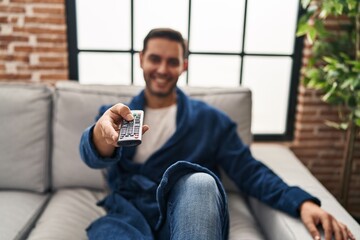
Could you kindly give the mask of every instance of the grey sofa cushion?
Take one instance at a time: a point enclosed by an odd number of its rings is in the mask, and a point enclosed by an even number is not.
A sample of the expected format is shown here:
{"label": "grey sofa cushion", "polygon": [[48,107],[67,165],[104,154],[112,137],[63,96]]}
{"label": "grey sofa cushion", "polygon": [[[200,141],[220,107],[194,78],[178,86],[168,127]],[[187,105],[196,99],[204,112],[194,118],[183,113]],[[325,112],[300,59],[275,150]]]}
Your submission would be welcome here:
{"label": "grey sofa cushion", "polygon": [[[88,168],[80,159],[78,147],[81,135],[84,129],[94,123],[97,114],[100,106],[104,104],[111,104],[119,102],[127,103],[135,95],[139,93],[142,87],[128,86],[81,85],[77,83],[67,82],[58,82],[56,88],[54,122],[53,157],[52,171],[53,173],[53,187],[57,189],[63,187],[87,187],[99,189],[104,189],[104,184],[103,179],[100,171]],[[203,100],[227,113],[238,125],[238,131],[245,143],[249,144],[251,141],[250,127],[251,123],[251,92],[245,88],[238,87],[233,89],[226,89],[216,88],[212,89],[198,88],[185,88],[184,90],[192,96]],[[79,172],[83,174],[76,174]]]}
{"label": "grey sofa cushion", "polygon": [[17,191],[7,191],[0,191],[0,240],[8,240],[23,239],[28,233],[34,224],[34,221],[38,218],[48,199],[47,195],[40,194],[27,192]]}
{"label": "grey sofa cushion", "polygon": [[264,240],[265,238],[260,227],[259,227],[258,223],[251,212],[243,197],[237,193],[228,193],[228,203],[230,218],[230,227],[229,240]]}
{"label": "grey sofa cushion", "polygon": [[75,240],[87,239],[85,230],[91,222],[105,214],[104,210],[96,205],[97,202],[104,197],[104,193],[82,189],[63,189],[55,192],[46,209],[37,222],[35,227],[29,236],[27,240],[42,240],[49,239],[54,240],[77,239]]}
{"label": "grey sofa cushion", "polygon": [[0,138],[0,150],[1,154],[0,163],[0,189],[11,189],[30,190],[39,192],[43,192],[49,185],[48,166],[49,160],[51,108],[52,98],[50,89],[44,85],[30,84],[0,83],[0,127],[1,131]]}

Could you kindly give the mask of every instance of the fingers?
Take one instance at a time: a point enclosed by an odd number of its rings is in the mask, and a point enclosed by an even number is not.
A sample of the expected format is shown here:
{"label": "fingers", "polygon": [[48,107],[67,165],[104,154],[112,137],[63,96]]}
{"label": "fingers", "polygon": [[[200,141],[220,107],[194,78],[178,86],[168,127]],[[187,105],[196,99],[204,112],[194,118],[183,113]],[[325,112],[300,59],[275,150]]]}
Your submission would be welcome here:
{"label": "fingers", "polygon": [[339,225],[342,237],[343,237],[343,239],[347,240],[349,237],[348,231],[349,232],[347,228],[344,224],[339,223]]}
{"label": "fingers", "polygon": [[[95,131],[96,136],[95,137],[97,145],[100,145],[101,140],[102,141],[109,145],[114,146],[112,147],[117,147],[117,141],[118,137],[119,125],[121,122],[123,118],[127,119],[133,119],[133,117],[129,108],[123,104],[119,103],[110,108],[110,109],[106,111],[98,121],[95,128],[101,130],[99,131]],[[99,137],[97,136],[100,135]]]}
{"label": "fingers", "polygon": [[310,233],[313,239],[316,240],[320,240],[320,234],[312,218],[308,219],[303,219],[304,224]]}
{"label": "fingers", "polygon": [[112,114],[116,117],[117,115],[117,119],[119,119],[118,117],[122,118],[128,121],[130,121],[134,119],[132,114],[130,110],[126,105],[119,103],[113,106],[109,109]]}
{"label": "fingers", "polygon": [[330,215],[328,215],[328,219],[330,220],[330,225],[324,224],[323,225],[324,230],[325,234],[325,239],[332,239],[332,236],[334,236],[334,239],[337,240],[349,240],[347,239],[355,240],[355,238],[347,227],[347,226],[338,221],[333,217]]}
{"label": "fingers", "polygon": [[333,227],[331,219],[332,218],[331,215],[327,214],[322,214],[320,218],[320,220],[322,224],[324,230],[325,240],[331,240],[333,231]]}
{"label": "fingers", "polygon": [[147,131],[149,130],[149,126],[147,125],[143,125],[142,132],[143,134]]}
{"label": "fingers", "polygon": [[114,124],[109,121],[103,120],[105,121],[100,122],[101,133],[103,138],[105,139],[106,143],[112,145],[116,147],[117,145],[118,132],[115,129]]}
{"label": "fingers", "polygon": [[344,238],[342,229],[340,227],[338,222],[334,219],[332,219],[332,229],[334,234],[335,240],[346,240],[348,239],[346,235],[346,238]]}
{"label": "fingers", "polygon": [[320,240],[320,235],[318,230],[316,226],[320,221],[319,215],[318,212],[320,208],[312,202],[308,201],[306,201],[301,205],[300,210],[301,219],[311,235],[314,240]]}
{"label": "fingers", "polygon": [[355,237],[350,230],[347,230],[349,237],[351,240],[356,240]]}
{"label": "fingers", "polygon": [[352,233],[347,227],[347,226],[339,222],[337,222],[337,223],[339,227],[342,238],[342,239],[346,240],[351,239],[351,240],[355,240],[355,238]]}
{"label": "fingers", "polygon": [[[114,105],[104,113],[102,117],[98,120],[98,123],[101,129],[101,134],[103,141],[104,139],[107,144],[117,147],[117,142],[119,135],[119,124],[120,126],[122,120],[124,119],[128,121],[132,121],[134,118],[131,111],[128,106],[125,105],[121,103],[119,103]],[[144,133],[148,131],[149,127],[148,125],[143,125],[142,132]]]}

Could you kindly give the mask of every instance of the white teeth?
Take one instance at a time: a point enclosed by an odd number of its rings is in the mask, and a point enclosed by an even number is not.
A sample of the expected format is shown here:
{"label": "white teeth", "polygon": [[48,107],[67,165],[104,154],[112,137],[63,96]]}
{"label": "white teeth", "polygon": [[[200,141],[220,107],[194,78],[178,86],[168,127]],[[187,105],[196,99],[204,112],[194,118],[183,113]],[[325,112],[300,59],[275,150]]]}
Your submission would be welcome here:
{"label": "white teeth", "polygon": [[157,82],[161,84],[167,83],[166,82],[166,80],[164,79],[158,79],[160,78],[156,79]]}

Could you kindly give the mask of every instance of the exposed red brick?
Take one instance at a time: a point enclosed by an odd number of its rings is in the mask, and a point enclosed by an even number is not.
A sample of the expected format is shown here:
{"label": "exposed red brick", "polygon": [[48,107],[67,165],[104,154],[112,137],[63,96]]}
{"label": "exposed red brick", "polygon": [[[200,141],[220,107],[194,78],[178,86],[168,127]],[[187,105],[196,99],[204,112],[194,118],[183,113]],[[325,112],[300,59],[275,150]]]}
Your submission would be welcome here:
{"label": "exposed red brick", "polygon": [[6,16],[0,16],[0,23],[8,23],[9,21],[8,22],[8,17]]}
{"label": "exposed red brick", "polygon": [[66,52],[66,47],[39,47],[21,46],[15,46],[14,48],[16,52],[26,52],[31,53],[29,52],[38,53],[44,52],[43,53],[49,52],[60,53]]}
{"label": "exposed red brick", "polygon": [[64,3],[64,0],[10,0],[11,3]]}
{"label": "exposed red brick", "polygon": [[67,70],[67,64],[48,65],[41,64],[43,65],[28,66],[30,65],[20,66],[19,65],[18,70],[22,71],[25,70],[32,70],[30,71],[39,70]]}
{"label": "exposed red brick", "polygon": [[31,78],[31,74],[0,74],[0,79],[5,80],[27,80]]}
{"label": "exposed red brick", "polygon": [[0,6],[0,12],[5,13],[25,13],[25,9],[24,7],[12,6],[2,6],[4,5]]}
{"label": "exposed red brick", "polygon": [[61,35],[57,35],[56,37],[51,37],[53,38],[47,37],[38,37],[37,40],[38,43],[59,43],[63,44],[67,42],[66,39],[66,37]]}
{"label": "exposed red brick", "polygon": [[307,141],[318,140],[320,141],[325,138],[328,140],[339,141],[339,137],[337,136],[331,136],[323,135],[315,134],[317,135],[311,134],[306,134],[300,133],[302,134],[297,135],[297,140],[301,142],[303,141]]}
{"label": "exposed red brick", "polygon": [[11,42],[15,41],[18,42],[27,42],[29,38],[25,36],[16,36],[12,35],[8,36],[0,35],[0,41],[5,42]]}
{"label": "exposed red brick", "polygon": [[39,57],[39,62],[66,62],[67,60],[67,58],[65,57]]}
{"label": "exposed red brick", "polygon": [[50,34],[48,35],[55,34],[66,34],[66,30],[65,28],[61,29],[54,29],[43,27],[18,27],[14,26],[13,28],[13,32],[16,33],[23,33],[40,34]]}
{"label": "exposed red brick", "polygon": [[15,55],[0,55],[0,61],[7,61],[11,62],[15,61],[20,62],[29,62],[29,56],[27,55],[21,55],[17,54]]}
{"label": "exposed red brick", "polygon": [[2,42],[0,42],[0,51],[6,51],[8,47],[8,43]]}
{"label": "exposed red brick", "polygon": [[38,7],[34,7],[33,10],[34,13],[48,14],[55,15],[53,14],[64,15],[65,13],[65,12],[64,8],[48,8]]}
{"label": "exposed red brick", "polygon": [[63,17],[52,18],[48,17],[25,17],[25,23],[32,23],[49,24],[53,24],[64,25],[65,23],[65,18]]}
{"label": "exposed red brick", "polygon": [[68,75],[67,73],[63,73],[61,74],[41,74],[41,75],[40,79],[43,80],[61,80],[68,79]]}

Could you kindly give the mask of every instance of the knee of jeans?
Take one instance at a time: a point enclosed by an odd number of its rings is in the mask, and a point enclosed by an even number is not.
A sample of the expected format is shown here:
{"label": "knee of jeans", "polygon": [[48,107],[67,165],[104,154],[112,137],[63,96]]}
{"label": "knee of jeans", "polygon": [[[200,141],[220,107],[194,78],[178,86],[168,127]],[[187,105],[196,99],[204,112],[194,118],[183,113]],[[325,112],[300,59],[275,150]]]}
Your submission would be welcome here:
{"label": "knee of jeans", "polygon": [[197,172],[199,173],[195,173],[189,174],[184,176],[181,180],[183,180],[184,187],[193,189],[213,192],[214,190],[218,190],[218,189],[215,178],[209,174],[201,172]]}

